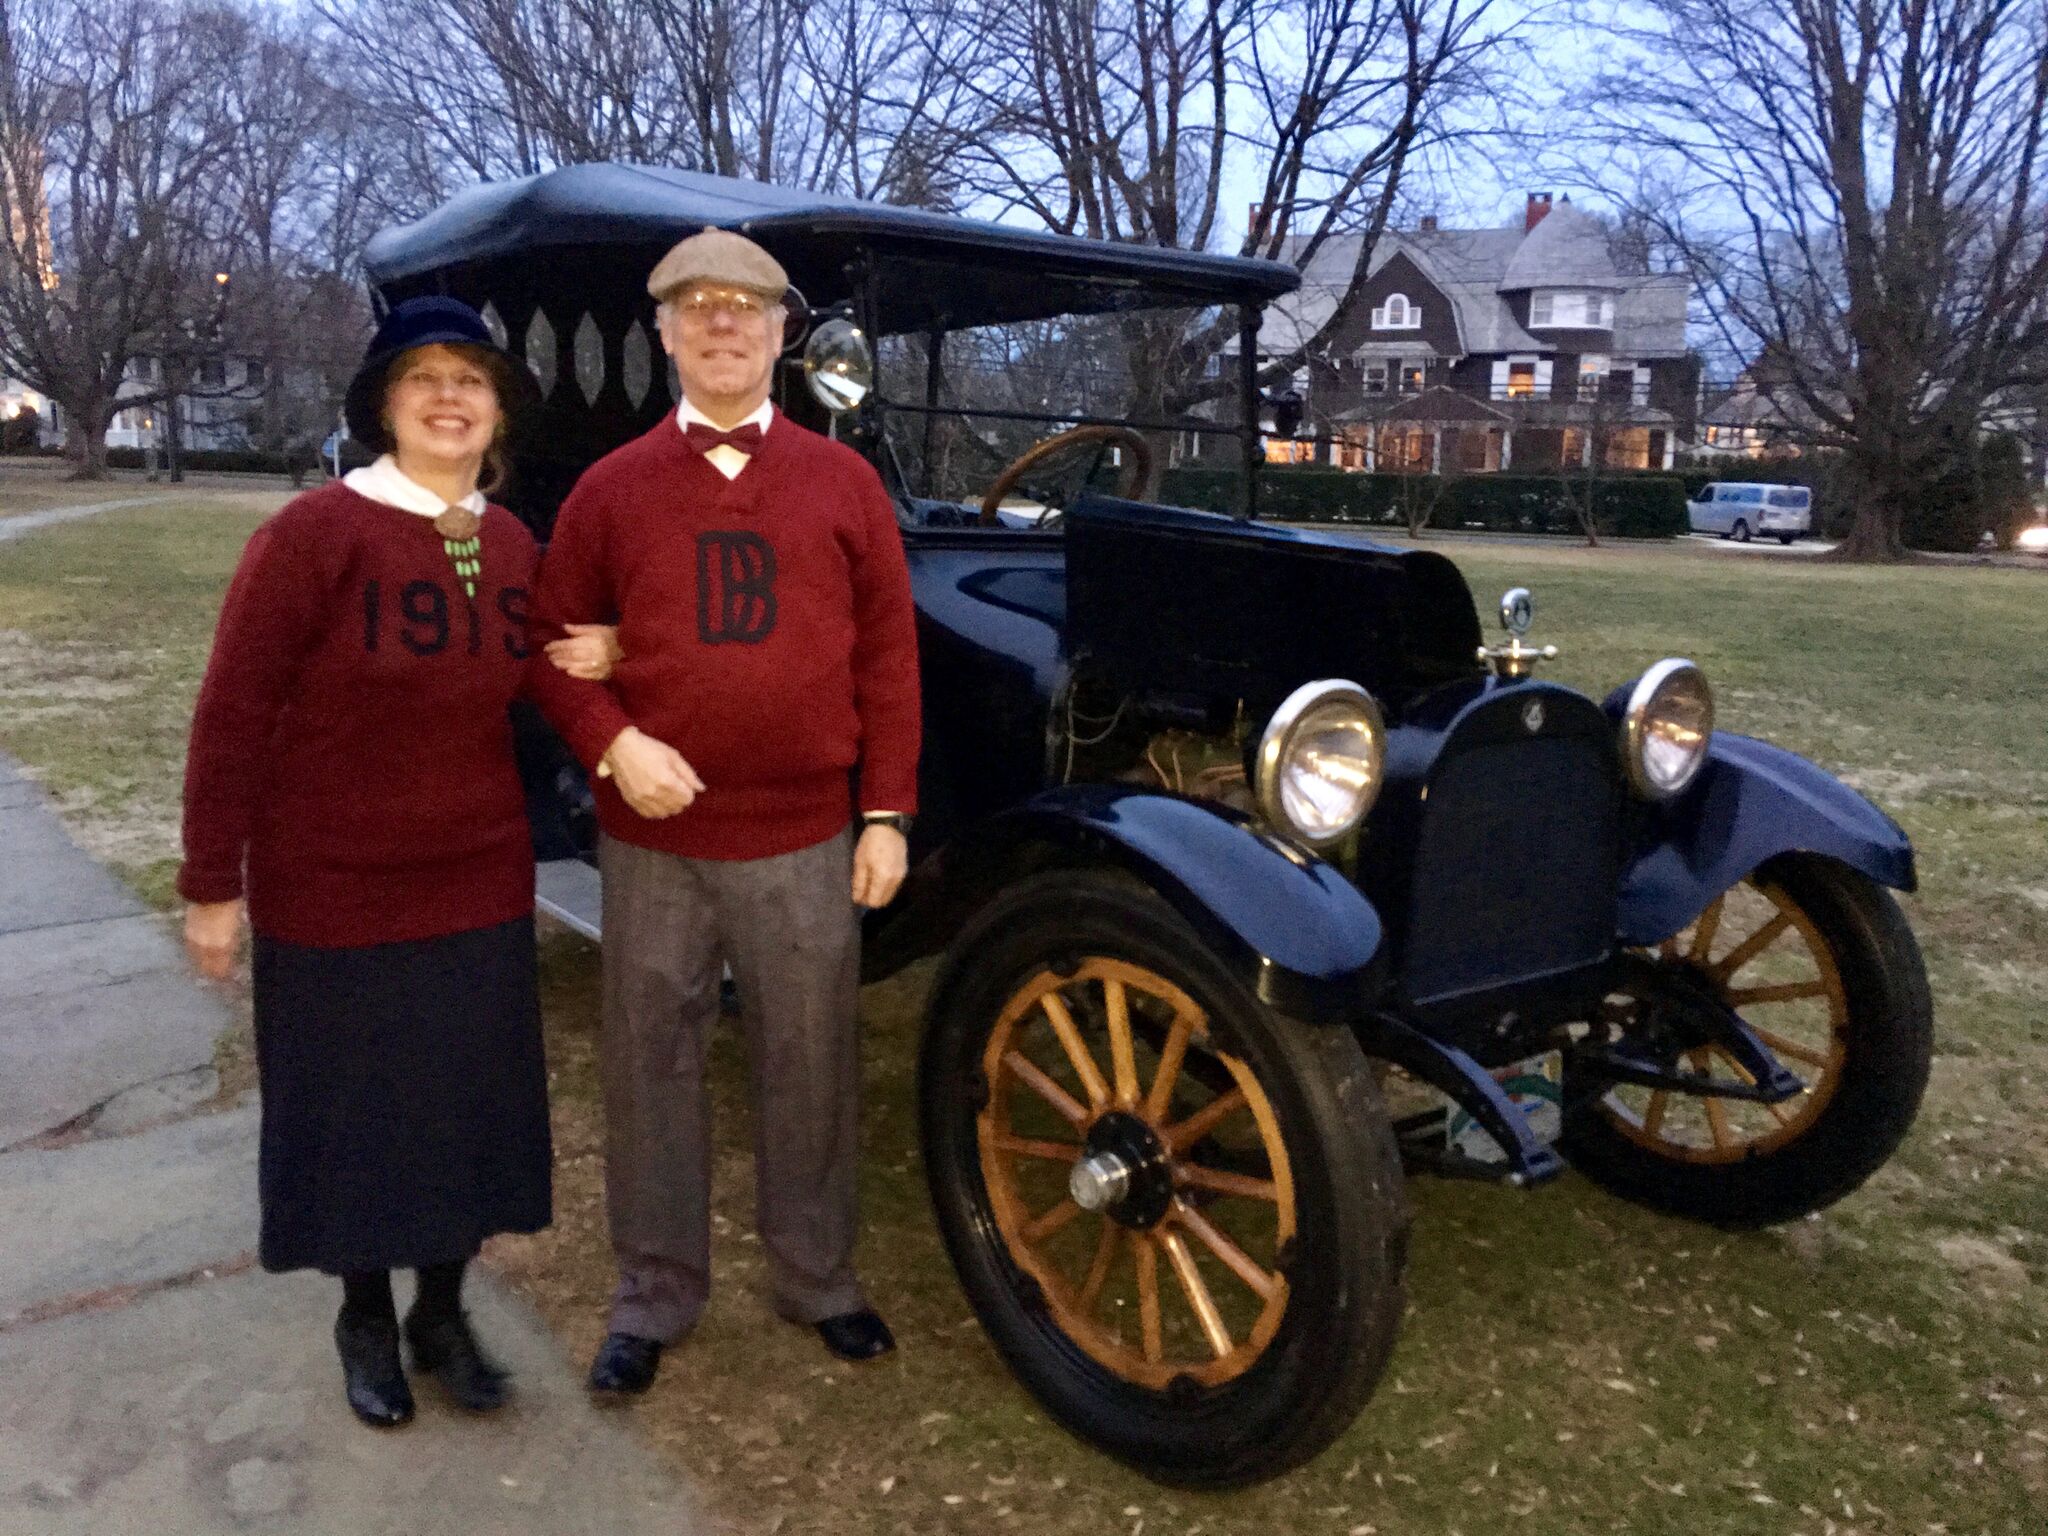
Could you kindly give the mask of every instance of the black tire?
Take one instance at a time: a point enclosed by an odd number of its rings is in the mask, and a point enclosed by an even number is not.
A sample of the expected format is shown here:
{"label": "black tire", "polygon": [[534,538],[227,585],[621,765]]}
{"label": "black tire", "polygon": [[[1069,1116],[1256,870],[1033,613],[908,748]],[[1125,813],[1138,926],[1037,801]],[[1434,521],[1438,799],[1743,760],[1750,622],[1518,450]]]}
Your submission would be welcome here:
{"label": "black tire", "polygon": [[1846,1007],[1833,1039],[1840,1053],[1826,1101],[1790,1139],[1731,1161],[1701,1163],[1661,1154],[1632,1136],[1598,1103],[1570,1117],[1559,1145],[1574,1167],[1618,1196],[1650,1207],[1727,1228],[1746,1229],[1786,1222],[1831,1205],[1861,1186],[1896,1150],[1913,1123],[1928,1080],[1932,1051],[1932,1006],[1922,958],[1911,928],[1888,892],[1843,864],[1815,855],[1791,854],[1770,861],[1752,878],[1774,885],[1803,912],[1832,959]]}
{"label": "black tire", "polygon": [[1746,520],[1737,519],[1730,530],[1730,536],[1736,543],[1746,543],[1750,541],[1751,533]]}
{"label": "black tire", "polygon": [[[1409,1217],[1397,1146],[1371,1069],[1348,1031],[1288,1021],[1258,1003],[1163,902],[1136,884],[1099,872],[1061,870],[1017,883],[983,910],[952,945],[932,990],[921,1057],[921,1129],[926,1172],[944,1240],[968,1298],[1010,1368],[1057,1422],[1085,1441],[1161,1483],[1192,1488],[1227,1488],[1270,1478],[1311,1458],[1343,1431],[1371,1395],[1391,1352],[1401,1320]],[[1037,979],[1075,977],[1101,960],[1139,968],[1169,980],[1206,1014],[1209,1042],[1251,1073],[1268,1101],[1290,1172],[1294,1237],[1275,1251],[1275,1268],[1285,1282],[1284,1310],[1266,1342],[1231,1380],[1205,1385],[1182,1373],[1156,1389],[1104,1364],[1061,1320],[1045,1288],[1019,1265],[991,1197],[978,1128],[991,1095],[984,1059],[1004,1010]],[[1130,1237],[1091,1212],[1082,1216],[1101,1223],[1103,1253]]]}
{"label": "black tire", "polygon": [[1796,535],[1788,533],[1777,535],[1782,546],[1790,547],[1794,543]]}

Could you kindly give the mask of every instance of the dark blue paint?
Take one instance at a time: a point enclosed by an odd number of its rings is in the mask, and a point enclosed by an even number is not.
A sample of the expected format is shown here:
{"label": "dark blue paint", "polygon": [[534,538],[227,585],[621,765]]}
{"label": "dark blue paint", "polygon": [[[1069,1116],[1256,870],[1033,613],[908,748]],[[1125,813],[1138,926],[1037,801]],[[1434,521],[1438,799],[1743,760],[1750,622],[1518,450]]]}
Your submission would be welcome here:
{"label": "dark blue paint", "polygon": [[1097,783],[1055,787],[991,819],[968,834],[969,858],[1002,860],[1028,844],[1046,844],[1124,867],[1140,877],[1177,911],[1262,1000],[1290,1015],[1322,1022],[1348,1021],[1371,1004],[1380,987],[1381,923],[1370,901],[1334,868],[1217,806],[1134,786]]}
{"label": "dark blue paint", "polygon": [[1905,833],[1889,816],[1824,770],[1791,752],[1753,738],[1716,731],[1699,778],[1675,803],[1653,814],[1647,842],[1623,873],[1618,924],[1620,940],[1631,945],[1651,944],[1684,928],[1717,896],[1778,854],[1803,851],[1833,858],[1889,888],[1912,892],[1917,884],[1913,850]]}

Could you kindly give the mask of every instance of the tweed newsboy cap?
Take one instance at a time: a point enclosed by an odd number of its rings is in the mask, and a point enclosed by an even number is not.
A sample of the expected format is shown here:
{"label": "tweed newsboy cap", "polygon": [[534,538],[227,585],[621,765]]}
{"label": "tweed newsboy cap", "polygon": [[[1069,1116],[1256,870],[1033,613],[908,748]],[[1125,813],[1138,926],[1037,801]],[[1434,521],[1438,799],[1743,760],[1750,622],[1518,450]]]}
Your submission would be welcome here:
{"label": "tweed newsboy cap", "polygon": [[669,250],[651,272],[646,289],[658,301],[666,301],[677,289],[696,281],[713,282],[756,293],[773,302],[783,299],[790,284],[784,268],[761,246],[741,235],[723,229],[708,229],[680,241]]}

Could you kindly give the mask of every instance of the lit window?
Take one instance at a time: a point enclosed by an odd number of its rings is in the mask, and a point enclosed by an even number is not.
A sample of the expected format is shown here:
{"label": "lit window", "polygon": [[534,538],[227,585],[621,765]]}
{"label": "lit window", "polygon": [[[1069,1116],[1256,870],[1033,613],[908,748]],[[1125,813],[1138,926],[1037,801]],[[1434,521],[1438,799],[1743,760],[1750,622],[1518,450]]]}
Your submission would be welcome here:
{"label": "lit window", "polygon": [[1509,364],[1507,386],[1507,394],[1511,399],[1534,396],[1536,365],[1532,362],[1518,362]]}
{"label": "lit window", "polygon": [[1414,364],[1403,363],[1400,368],[1400,385],[1402,393],[1419,393],[1425,385],[1425,365],[1419,362]]}

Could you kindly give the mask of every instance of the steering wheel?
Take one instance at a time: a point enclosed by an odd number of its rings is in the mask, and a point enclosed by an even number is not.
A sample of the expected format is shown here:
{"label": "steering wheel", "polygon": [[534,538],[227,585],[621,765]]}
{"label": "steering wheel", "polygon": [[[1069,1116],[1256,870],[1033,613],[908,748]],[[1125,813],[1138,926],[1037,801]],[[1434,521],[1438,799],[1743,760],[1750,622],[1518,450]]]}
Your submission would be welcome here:
{"label": "steering wheel", "polygon": [[1150,479],[1153,452],[1145,439],[1131,428],[1109,425],[1082,425],[1057,434],[1033,446],[1003,469],[983,496],[978,519],[979,526],[996,526],[999,506],[1030,471],[1045,460],[1077,444],[1092,443],[1117,446],[1128,451],[1117,494],[1127,497],[1135,495]]}

